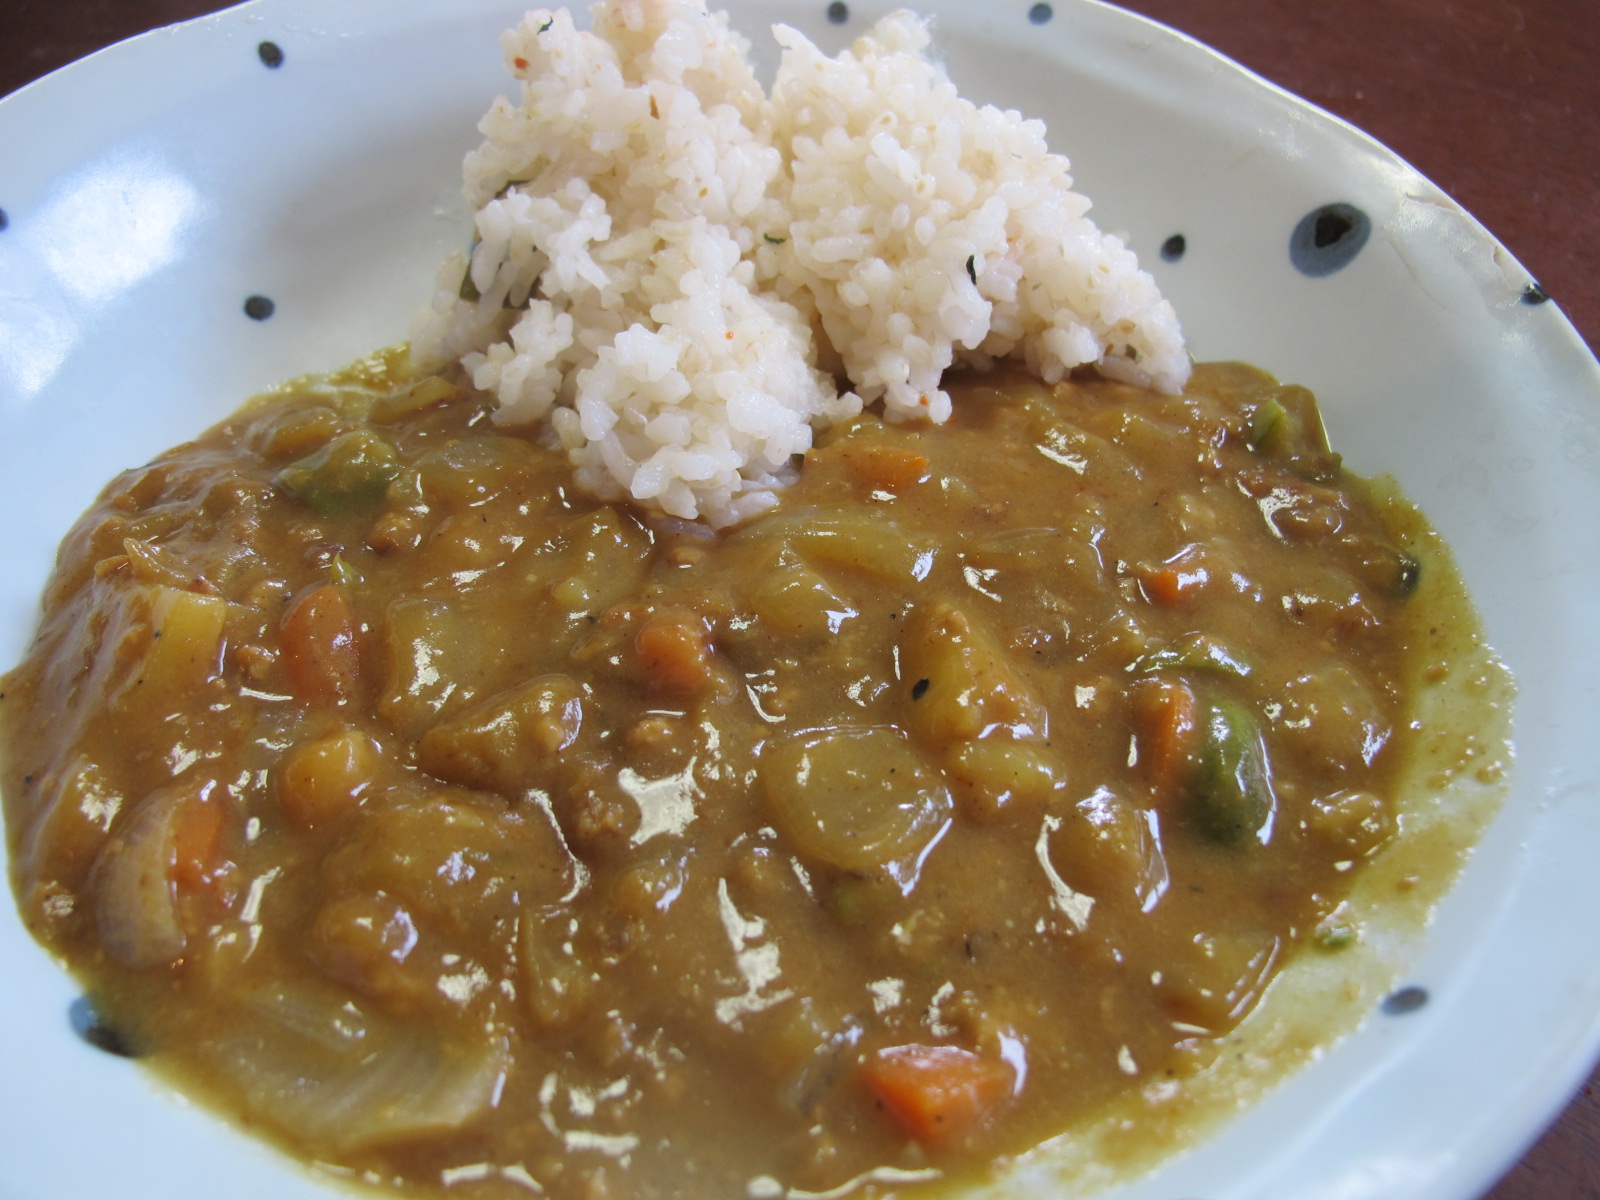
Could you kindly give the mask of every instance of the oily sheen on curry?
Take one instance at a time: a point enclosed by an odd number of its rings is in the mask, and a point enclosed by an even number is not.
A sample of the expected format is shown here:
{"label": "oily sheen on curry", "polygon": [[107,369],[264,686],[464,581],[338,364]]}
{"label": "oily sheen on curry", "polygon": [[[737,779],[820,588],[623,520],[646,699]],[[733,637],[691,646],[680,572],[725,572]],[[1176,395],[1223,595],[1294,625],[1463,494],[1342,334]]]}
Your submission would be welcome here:
{"label": "oily sheen on curry", "polygon": [[30,929],[86,979],[105,1018],[135,1050],[295,1154],[401,1188],[498,1197],[533,1183],[550,1196],[782,1195],[963,1180],[1119,1107],[1157,1112],[1190,1082],[1226,1069],[1217,1055],[1294,956],[1337,954],[1362,937],[1343,904],[1353,878],[1396,837],[1395,780],[1419,737],[1412,696],[1438,653],[1424,577],[1449,575],[1405,505],[1345,471],[1325,443],[1312,396],[1241,365],[1201,365],[1183,396],[1164,397],[1088,375],[1049,388],[1019,372],[953,377],[950,423],[908,426],[864,414],[828,433],[771,512],[721,533],[583,495],[561,453],[487,419],[489,404],[456,373],[417,376],[394,354],[265,397],[198,440],[116,480],[65,541],[35,648],[4,685],[5,792],[15,888]]}

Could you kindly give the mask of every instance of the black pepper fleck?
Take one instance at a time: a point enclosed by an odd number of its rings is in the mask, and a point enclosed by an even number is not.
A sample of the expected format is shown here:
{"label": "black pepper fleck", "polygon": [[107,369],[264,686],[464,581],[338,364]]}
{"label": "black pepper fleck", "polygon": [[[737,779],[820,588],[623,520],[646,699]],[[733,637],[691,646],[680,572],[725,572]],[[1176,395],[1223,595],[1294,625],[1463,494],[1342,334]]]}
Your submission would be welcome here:
{"label": "black pepper fleck", "polygon": [[[1530,281],[1524,288],[1520,297],[1522,302],[1529,305],[1538,305],[1547,302],[1550,298],[1538,282]],[[3,214],[0,214],[0,228],[4,228]]]}
{"label": "black pepper fleck", "polygon": [[1182,233],[1170,235],[1163,243],[1160,249],[1160,256],[1164,261],[1175,262],[1181,259],[1186,251],[1186,238]]}
{"label": "black pepper fleck", "polygon": [[251,295],[245,302],[243,308],[246,315],[255,320],[262,321],[272,316],[275,310],[275,304],[270,298],[258,295]]}
{"label": "black pepper fleck", "polygon": [[258,46],[258,55],[262,63],[270,69],[277,69],[282,66],[285,58],[283,50],[275,43],[271,41],[263,41]]}
{"label": "black pepper fleck", "polygon": [[1050,21],[1053,16],[1053,10],[1050,4],[1046,3],[1042,2],[1033,4],[1028,12],[1028,19],[1032,24],[1041,25]]}
{"label": "black pepper fleck", "polygon": [[845,24],[849,18],[849,7],[841,0],[832,0],[826,11],[828,20],[834,24]]}
{"label": "black pepper fleck", "polygon": [[927,678],[921,678],[912,686],[911,695],[913,700],[919,700],[926,693],[930,686],[931,680]]}

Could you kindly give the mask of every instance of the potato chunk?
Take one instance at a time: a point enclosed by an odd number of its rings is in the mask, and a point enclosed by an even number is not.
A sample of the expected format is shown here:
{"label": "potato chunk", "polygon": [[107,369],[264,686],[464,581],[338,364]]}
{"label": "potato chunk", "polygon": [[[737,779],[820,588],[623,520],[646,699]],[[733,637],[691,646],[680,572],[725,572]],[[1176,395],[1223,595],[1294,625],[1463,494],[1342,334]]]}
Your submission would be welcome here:
{"label": "potato chunk", "polygon": [[886,872],[905,889],[913,885],[921,857],[948,826],[952,800],[940,777],[922,762],[905,733],[888,726],[828,728],[793,735],[770,750],[762,778],[776,821],[805,854],[837,869],[864,874]]}
{"label": "potato chunk", "polygon": [[965,612],[943,603],[918,615],[902,645],[903,671],[912,688],[911,729],[934,746],[992,736],[1005,736],[1020,740],[1043,740],[1048,734],[1048,712],[994,638]]}
{"label": "potato chunk", "polygon": [[369,736],[355,729],[345,728],[301,744],[288,753],[278,773],[278,797],[280,806],[295,824],[310,828],[343,815],[361,803],[372,786],[379,767],[380,750]]}
{"label": "potato chunk", "polygon": [[550,673],[490,699],[425,733],[418,746],[418,764],[441,780],[511,795],[534,786],[545,777],[551,761],[576,741],[583,725],[583,690],[568,676]]}

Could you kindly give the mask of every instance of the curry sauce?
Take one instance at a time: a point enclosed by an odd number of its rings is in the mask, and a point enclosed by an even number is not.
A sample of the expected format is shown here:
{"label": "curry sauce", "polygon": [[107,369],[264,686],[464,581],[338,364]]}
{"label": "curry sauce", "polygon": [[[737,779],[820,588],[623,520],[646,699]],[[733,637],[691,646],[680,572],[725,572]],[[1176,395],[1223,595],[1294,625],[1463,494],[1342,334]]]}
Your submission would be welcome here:
{"label": "curry sauce", "polygon": [[1411,694],[1435,647],[1418,581],[1449,564],[1420,552],[1412,510],[1347,472],[1326,445],[1312,395],[1239,364],[1203,364],[1176,398],[1084,376],[1050,387],[1014,372],[953,377],[954,418],[942,427],[860,418],[827,434],[773,510],[723,533],[583,497],[560,451],[490,420],[491,406],[457,375],[412,377],[392,354],[265,397],[210,433],[115,481],[64,542],[31,654],[4,682],[5,807],[14,886],[27,924],[82,977],[122,1042],[300,1156],[394,1187],[479,1197],[799,1196],[965,1178],[1119,1105],[1151,1103],[1203,1075],[1291,959],[1339,952],[1362,937],[1344,902],[1353,882],[1398,837],[1396,779],[1426,732]]}

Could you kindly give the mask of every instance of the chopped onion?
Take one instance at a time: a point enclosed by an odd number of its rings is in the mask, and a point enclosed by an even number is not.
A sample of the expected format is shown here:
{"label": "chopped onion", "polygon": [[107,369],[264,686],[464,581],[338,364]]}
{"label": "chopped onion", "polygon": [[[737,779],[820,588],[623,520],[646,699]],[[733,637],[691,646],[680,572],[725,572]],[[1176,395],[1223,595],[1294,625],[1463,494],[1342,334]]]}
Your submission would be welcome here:
{"label": "chopped onion", "polygon": [[94,869],[94,910],[102,945],[113,960],[126,967],[138,969],[171,963],[185,952],[186,938],[178,918],[175,887],[172,877],[175,828],[180,802],[193,793],[189,786],[174,786],[151,793],[128,817],[103,847]]}
{"label": "chopped onion", "polygon": [[254,1114],[279,1124],[288,1135],[310,1146],[341,1153],[366,1146],[448,1132],[465,1126],[495,1107],[510,1062],[509,1041],[503,1032],[484,1033],[481,1025],[454,1036],[392,1022],[328,994],[302,989],[292,996],[264,993],[252,1007],[265,1019],[247,1033],[216,1046],[220,1066],[240,1079]]}

